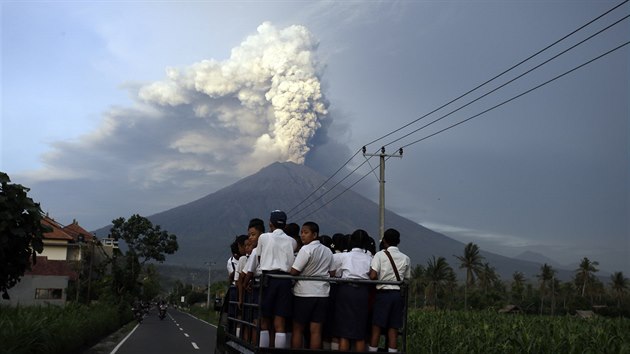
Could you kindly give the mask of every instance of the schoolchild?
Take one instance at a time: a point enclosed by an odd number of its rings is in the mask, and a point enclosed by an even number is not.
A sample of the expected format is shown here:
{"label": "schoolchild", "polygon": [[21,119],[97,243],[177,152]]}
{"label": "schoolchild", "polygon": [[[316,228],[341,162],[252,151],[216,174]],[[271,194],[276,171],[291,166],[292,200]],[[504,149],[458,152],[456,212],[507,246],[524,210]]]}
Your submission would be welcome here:
{"label": "schoolchild", "polygon": [[[264,280],[260,310],[261,315],[260,347],[287,348],[286,320],[292,316],[292,307],[291,280],[271,277],[267,277]],[[269,228],[271,232],[260,235],[258,242],[257,251],[260,257],[260,269],[264,275],[288,275],[295,258],[294,252],[297,247],[297,242],[283,231],[286,225],[287,217],[283,211],[276,210],[271,212],[269,220]]]}
{"label": "schoolchild", "polygon": [[[257,327],[259,314],[256,306],[251,306],[251,304],[259,305],[260,279],[262,273],[260,269],[259,258],[257,254],[258,237],[265,232],[264,222],[258,218],[250,219],[248,226],[248,240],[250,243],[250,252],[241,275],[243,278],[242,286],[243,290],[243,297],[239,298],[239,303],[243,312],[243,319]],[[244,335],[250,338],[252,344],[257,344],[257,331],[251,327],[247,327]],[[244,301],[249,305],[243,306]]]}
{"label": "schoolchild", "polygon": [[[231,243],[230,247],[232,255],[228,260],[227,264],[229,285],[228,292],[228,317],[236,317],[237,311],[237,307],[236,303],[238,299],[238,291],[236,287],[236,281],[238,274],[236,271],[236,266],[240,257],[238,239]],[[228,330],[230,333],[235,334],[236,332],[236,323],[233,321],[229,321]]]}
{"label": "schoolchild", "polygon": [[[382,329],[386,329],[387,333],[388,352],[397,352],[397,341],[398,331],[403,325],[403,315],[404,307],[403,298],[399,285],[379,284],[376,287],[377,290],[373,313],[372,326],[372,332],[370,342],[369,351],[377,351],[377,347]],[[400,233],[394,229],[389,229],[385,231],[383,238],[383,250],[376,253],[371,263],[371,267],[369,276],[371,280],[388,281],[407,281],[411,278],[410,263],[410,258],[399,250],[397,246],[400,242]]]}
{"label": "schoolchild", "polygon": [[[246,273],[245,268],[247,261],[252,249],[252,243],[250,239],[246,237],[244,244],[243,254],[242,254],[237,263],[235,272],[236,272],[235,280],[237,292],[238,312],[237,317],[242,320],[245,314],[243,310],[243,304],[245,293],[245,283]],[[236,332],[237,337],[248,332],[248,328],[242,331],[243,326],[239,324],[237,327]],[[244,335],[243,338],[247,340],[249,337]]]}
{"label": "schoolchild", "polygon": [[[303,337],[306,326],[309,326],[310,342],[308,346],[311,349],[322,349],[322,325],[326,318],[329,292],[329,281],[319,281],[297,280],[293,289],[294,301],[293,334],[291,348],[300,350],[303,346]],[[301,232],[302,246],[291,268],[290,274],[308,277],[328,277],[332,262],[332,253],[329,248],[321,244],[318,239],[319,233],[319,226],[313,222],[305,222],[302,227]]]}
{"label": "schoolchild", "polygon": [[[330,349],[334,351],[339,350],[339,338],[333,335],[333,331],[335,318],[334,317],[336,298],[337,284],[333,282],[330,286],[330,290],[328,312],[326,322],[324,323],[323,334],[324,340],[323,345],[323,349]],[[330,276],[340,278],[341,274],[340,270],[342,257],[347,250],[349,237],[351,235],[345,235],[341,233],[335,233],[332,237],[333,260],[330,272]]]}
{"label": "schoolchild", "polygon": [[[355,344],[355,351],[362,352],[367,348],[365,343],[368,314],[366,310],[368,307],[368,285],[343,282],[339,282],[337,290],[337,294],[335,310],[335,336],[339,337],[339,351],[349,351],[352,340]],[[341,279],[369,280],[370,266],[373,257],[363,248],[366,243],[365,240],[369,237],[366,231],[360,229],[353,232],[351,236],[349,245],[351,249],[348,253],[343,253],[339,270]]]}
{"label": "schoolchild", "polygon": [[226,266],[227,270],[228,278],[228,284],[234,284],[234,279],[235,273],[234,273],[239,256],[238,245],[236,241],[236,240],[230,244],[230,248],[231,256],[228,258]]}

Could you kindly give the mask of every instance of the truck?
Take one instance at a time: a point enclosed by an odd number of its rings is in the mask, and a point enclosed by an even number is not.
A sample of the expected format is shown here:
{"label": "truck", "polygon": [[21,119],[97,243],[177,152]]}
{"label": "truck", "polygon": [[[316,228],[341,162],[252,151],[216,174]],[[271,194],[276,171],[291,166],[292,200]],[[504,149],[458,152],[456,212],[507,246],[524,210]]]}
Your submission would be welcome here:
{"label": "truck", "polygon": [[[262,298],[262,286],[256,286],[253,291],[258,292],[258,296],[251,296],[249,300],[244,301],[239,310],[239,303],[234,298],[230,299],[230,293],[226,294],[222,304],[217,331],[217,340],[215,348],[215,354],[244,353],[248,354],[279,353],[322,353],[331,352],[331,350],[315,350],[306,348],[300,349],[288,349],[261,347],[258,342],[260,331],[260,319],[259,302],[255,300]],[[368,285],[373,293],[377,284],[399,285],[403,298],[403,327],[399,330],[398,343],[398,353],[406,353],[407,344],[406,339],[408,303],[408,286],[405,282],[348,279],[344,279],[328,277],[309,277],[272,274],[263,274],[260,283],[265,284],[265,277],[288,278],[295,281],[299,280],[312,281],[325,281],[330,283],[332,288],[341,283],[348,283],[358,285]],[[378,350],[388,352],[382,338]],[[324,326],[331,324],[327,322]],[[367,311],[372,311],[368,307]]]}

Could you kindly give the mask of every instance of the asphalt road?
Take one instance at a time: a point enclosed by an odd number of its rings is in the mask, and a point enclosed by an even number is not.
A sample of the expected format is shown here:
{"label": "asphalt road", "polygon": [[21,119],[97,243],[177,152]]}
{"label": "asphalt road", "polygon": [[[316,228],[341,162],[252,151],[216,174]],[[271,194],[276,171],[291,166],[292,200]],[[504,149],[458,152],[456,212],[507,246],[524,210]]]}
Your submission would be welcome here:
{"label": "asphalt road", "polygon": [[162,354],[189,354],[214,353],[216,338],[216,327],[185,313],[169,308],[166,318],[162,320],[158,318],[156,308],[150,311],[141,324],[134,329],[122,344],[111,353],[120,354],[137,354],[141,353]]}

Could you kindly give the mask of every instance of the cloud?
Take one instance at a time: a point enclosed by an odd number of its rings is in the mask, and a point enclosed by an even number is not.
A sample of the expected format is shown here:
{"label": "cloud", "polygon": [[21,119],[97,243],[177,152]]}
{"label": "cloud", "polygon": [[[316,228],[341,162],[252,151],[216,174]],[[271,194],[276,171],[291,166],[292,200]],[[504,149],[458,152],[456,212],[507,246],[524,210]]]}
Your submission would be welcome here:
{"label": "cloud", "polygon": [[504,247],[525,247],[535,245],[532,240],[512,235],[495,233],[472,229],[458,226],[427,222],[423,222],[422,226],[447,235],[455,237],[460,240],[471,242],[479,241]]}
{"label": "cloud", "polygon": [[266,21],[258,27],[256,33],[248,37],[238,46],[232,49],[230,57],[222,61],[210,59],[201,61],[184,68],[167,68],[165,79],[136,87],[132,94],[136,103],[131,107],[113,108],[106,112],[100,128],[82,137],[76,142],[54,142],[52,151],[44,155],[45,170],[31,173],[33,180],[95,178],[111,177],[114,170],[117,177],[147,188],[177,178],[183,178],[182,183],[196,185],[193,179],[209,177],[218,174],[228,174],[240,178],[276,161],[302,163],[311,148],[311,140],[328,115],[328,105],[320,85],[321,68],[316,55],[318,42],[304,26],[292,26],[280,29]]}
{"label": "cloud", "polygon": [[[75,140],[51,143],[51,150],[42,156],[43,168],[19,176],[25,185],[31,186],[42,206],[59,217],[78,212],[76,198],[67,198],[67,192],[80,193],[83,200],[95,202],[104,198],[119,198],[123,206],[110,206],[108,213],[114,216],[133,212],[152,213],[201,197],[277,161],[305,163],[307,156],[317,156],[317,152],[309,154],[316,143],[340,146],[336,142],[323,136],[331,122],[328,111],[328,104],[320,84],[323,68],[317,57],[318,42],[306,27],[295,25],[280,29],[266,21],[231,51],[229,58],[221,61],[210,59],[201,61],[182,68],[168,68],[163,80],[141,84],[126,84],[134,103],[126,107],[112,107],[104,113],[99,127]],[[93,215],[92,219],[86,218],[86,225],[100,226],[112,219],[108,215]]]}

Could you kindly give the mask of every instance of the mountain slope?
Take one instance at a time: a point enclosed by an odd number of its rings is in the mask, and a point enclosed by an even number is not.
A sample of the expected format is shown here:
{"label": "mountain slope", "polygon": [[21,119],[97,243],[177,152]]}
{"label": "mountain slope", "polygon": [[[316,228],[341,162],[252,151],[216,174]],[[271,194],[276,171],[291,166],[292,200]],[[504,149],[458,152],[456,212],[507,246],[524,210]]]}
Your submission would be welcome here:
{"label": "mountain slope", "polygon": [[[358,228],[364,229],[378,241],[378,204],[352,191],[348,191],[309,216],[307,213],[318,208],[336,196],[342,189],[335,189],[313,204],[303,213],[298,213],[301,208],[305,208],[311,201],[326,192],[320,190],[305,203],[291,212],[289,211],[327,179],[308,167],[291,163],[275,163],[250,176],[244,178],[225,188],[190,203],[150,216],[152,222],[177,235],[180,249],[175,255],[167,257],[167,263],[203,267],[204,262],[213,261],[222,266],[230,254],[229,245],[237,234],[245,234],[248,222],[251,218],[258,217],[267,222],[270,212],[275,209],[282,209],[288,213],[290,222],[301,224],[306,221],[316,221],[320,226],[320,234],[349,233]],[[433,231],[390,211],[385,211],[386,228],[393,227],[401,232],[400,249],[411,257],[413,264],[425,264],[433,255],[445,257],[455,270],[459,264],[454,255],[462,255],[465,244]],[[503,279],[509,279],[514,271],[521,271],[532,280],[541,268],[537,263],[514,259],[482,251],[487,260],[501,275]],[[98,235],[104,233],[100,229]]]}

